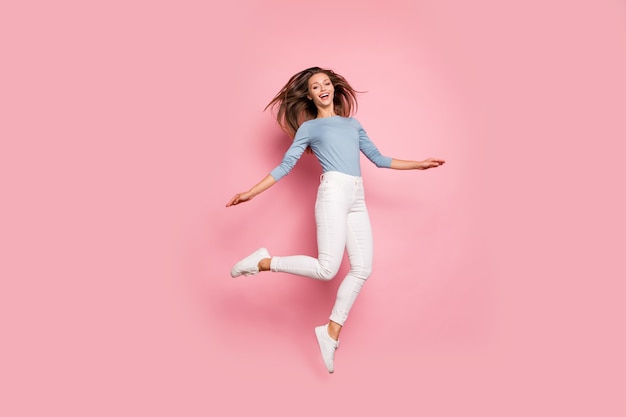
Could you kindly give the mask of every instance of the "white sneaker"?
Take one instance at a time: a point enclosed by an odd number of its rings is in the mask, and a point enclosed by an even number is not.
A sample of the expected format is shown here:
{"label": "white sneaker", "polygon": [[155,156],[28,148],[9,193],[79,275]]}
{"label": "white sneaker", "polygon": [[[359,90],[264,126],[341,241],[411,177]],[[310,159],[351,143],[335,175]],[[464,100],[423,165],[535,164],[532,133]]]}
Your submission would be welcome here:
{"label": "white sneaker", "polygon": [[334,357],[335,351],[339,345],[339,341],[332,339],[328,333],[328,324],[324,324],[326,325],[319,326],[315,328],[315,331],[322,356],[326,367],[329,373],[334,373]]}
{"label": "white sneaker", "polygon": [[267,249],[265,248],[261,248],[256,251],[247,257],[237,262],[231,270],[231,276],[234,278],[243,275],[245,276],[259,274],[258,263],[263,259],[271,257]]}

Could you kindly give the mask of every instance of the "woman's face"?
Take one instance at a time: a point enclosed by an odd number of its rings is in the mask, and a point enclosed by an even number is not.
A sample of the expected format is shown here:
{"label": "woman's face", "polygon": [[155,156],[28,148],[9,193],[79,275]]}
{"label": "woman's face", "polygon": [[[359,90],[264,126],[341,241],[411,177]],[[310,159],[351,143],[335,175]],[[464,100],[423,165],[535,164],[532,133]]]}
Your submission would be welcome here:
{"label": "woman's face", "polygon": [[332,106],[334,97],[334,88],[328,76],[325,73],[321,72],[315,74],[308,79],[308,93],[307,97],[313,101],[318,108],[327,108]]}

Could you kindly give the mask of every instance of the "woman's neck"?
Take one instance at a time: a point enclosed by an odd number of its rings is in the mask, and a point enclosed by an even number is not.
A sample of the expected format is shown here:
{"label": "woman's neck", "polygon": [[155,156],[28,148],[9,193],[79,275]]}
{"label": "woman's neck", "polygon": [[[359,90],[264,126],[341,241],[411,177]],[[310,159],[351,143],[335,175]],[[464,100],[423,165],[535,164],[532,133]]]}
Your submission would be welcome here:
{"label": "woman's neck", "polygon": [[337,116],[333,110],[328,111],[326,110],[318,110],[317,113],[317,117],[318,119],[322,119],[326,117],[330,117]]}
{"label": "woman's neck", "polygon": [[333,107],[327,108],[322,108],[318,107],[317,118],[326,118],[336,116],[336,114]]}

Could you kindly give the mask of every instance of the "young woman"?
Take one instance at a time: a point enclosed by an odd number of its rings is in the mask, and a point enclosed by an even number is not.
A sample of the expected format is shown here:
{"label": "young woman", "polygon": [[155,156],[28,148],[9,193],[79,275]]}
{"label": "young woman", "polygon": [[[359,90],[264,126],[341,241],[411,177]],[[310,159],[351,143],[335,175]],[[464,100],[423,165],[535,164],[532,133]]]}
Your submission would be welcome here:
{"label": "young woman", "polygon": [[328,323],[315,328],[316,337],[328,372],[334,372],[334,355],[339,343],[339,334],[358,295],[372,268],[373,246],[370,222],[365,202],[360,167],[360,152],[378,167],[405,170],[434,168],[443,164],[445,160],[432,158],[421,161],[399,160],[382,155],[356,119],[351,117],[357,107],[356,92],[342,76],[331,70],[314,67],[295,74],[266,107],[278,108],[276,116],[279,125],[294,138],[281,163],[261,181],[249,190],[235,195],[226,205],[228,207],[249,201],[288,174],[307,149],[313,152],[320,162],[323,172],[315,206],[318,252],[317,258],[302,255],[274,257],[263,247],[234,265],[231,271],[231,277],[253,275],[263,271],[284,272],[325,281],[332,279],[338,273],[345,248],[350,262],[350,270],[340,285]]}

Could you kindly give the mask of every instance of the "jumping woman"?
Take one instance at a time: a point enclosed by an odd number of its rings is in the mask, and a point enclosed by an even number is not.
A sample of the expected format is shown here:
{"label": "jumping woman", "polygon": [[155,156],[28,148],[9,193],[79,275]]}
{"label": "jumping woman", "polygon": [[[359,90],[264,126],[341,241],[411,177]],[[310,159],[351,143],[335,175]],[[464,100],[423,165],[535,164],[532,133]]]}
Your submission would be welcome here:
{"label": "jumping woman", "polygon": [[325,281],[332,279],[339,270],[345,249],[348,254],[350,269],[338,289],[335,303],[327,323],[314,328],[323,360],[328,372],[334,372],[334,358],[341,330],[362,287],[372,271],[373,247],[371,226],[365,201],[360,165],[360,152],[378,167],[403,170],[436,168],[445,163],[443,159],[429,158],[421,161],[401,160],[383,156],[368,136],[358,120],[352,117],[357,108],[356,92],[342,76],[329,69],[314,67],[295,74],[265,108],[277,108],[276,116],[278,124],[294,139],[280,163],[262,180],[247,191],[236,194],[226,205],[228,207],[249,201],[288,174],[307,149],[313,152],[319,161],[323,172],[318,190],[315,207],[318,253],[317,258],[303,255],[272,257],[267,249],[261,248],[235,264],[231,271],[231,277],[254,275],[262,271],[283,272]]}

